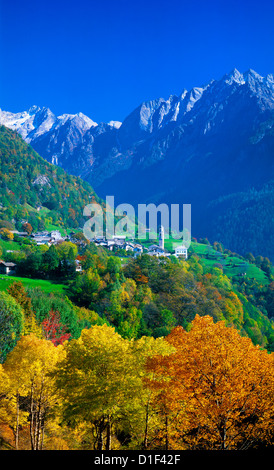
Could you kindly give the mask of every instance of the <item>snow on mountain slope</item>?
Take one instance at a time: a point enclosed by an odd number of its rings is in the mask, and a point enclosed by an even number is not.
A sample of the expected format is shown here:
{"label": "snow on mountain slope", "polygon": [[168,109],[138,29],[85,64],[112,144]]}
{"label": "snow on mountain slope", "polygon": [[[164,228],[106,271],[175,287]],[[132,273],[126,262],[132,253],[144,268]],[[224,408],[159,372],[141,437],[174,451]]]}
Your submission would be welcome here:
{"label": "snow on mountain slope", "polygon": [[274,105],[274,77],[270,74],[264,77],[251,69],[242,74],[236,68],[218,80],[212,80],[203,86],[195,87],[188,91],[184,89],[179,95],[171,95],[168,99],[160,98],[142,103],[125,118],[123,122],[113,121],[98,124],[83,114],[65,114],[56,117],[48,108],[33,107],[20,113],[12,113],[0,110],[0,123],[18,131],[27,142],[31,144],[38,153],[52,163],[59,165],[70,172],[86,178],[97,188],[115,174],[119,177],[119,172],[130,168],[133,163],[138,164],[140,168],[149,166],[159,161],[166,160],[170,154],[177,153],[176,162],[182,162],[193,157],[193,149],[206,138],[217,139],[211,146],[217,149],[217,141],[224,131],[234,133],[231,138],[240,140],[240,135],[249,132],[251,140],[257,134],[262,122],[270,120]]}
{"label": "snow on mountain slope", "polygon": [[[237,246],[244,246],[246,240],[238,241],[236,232],[224,226],[226,205],[223,201],[229,201],[229,194],[247,194],[254,188],[258,191],[274,177],[273,157],[274,153],[274,77],[271,73],[264,77],[251,69],[243,73],[235,69],[221,78],[168,97],[143,102],[126,117],[123,122],[113,121],[97,124],[82,113],[72,115],[66,114],[56,117],[49,109],[34,107],[19,114],[0,110],[0,123],[18,131],[29,144],[45,159],[88,181],[102,198],[109,194],[115,195],[116,204],[126,201],[135,205],[142,202],[167,203],[191,203],[193,208],[193,231],[199,236],[215,234],[219,224],[232,240],[231,247],[237,251]],[[242,220],[240,211],[234,221]],[[259,234],[255,235],[257,246],[260,240]],[[212,201],[220,201],[219,205],[213,205]],[[250,229],[250,240],[255,231]],[[266,216],[265,225],[270,222]],[[213,214],[210,207],[215,207]]]}
{"label": "snow on mountain slope", "polygon": [[[235,93],[241,97],[241,101],[251,95],[255,97],[262,109],[273,109],[274,77],[270,74],[264,78],[251,69],[242,74],[235,67],[231,72],[225,75],[219,80],[212,80],[204,86],[194,88],[188,91],[184,89],[180,96],[172,95],[167,99],[161,98],[142,103],[121,122],[113,120],[106,124],[100,123],[100,132],[90,134],[90,138],[93,142],[93,147],[96,147],[96,140],[100,134],[100,144],[104,132],[106,143],[112,141],[113,131],[116,132],[116,146],[119,151],[124,148],[129,148],[149,138],[170,125],[188,125],[207,113],[207,119],[202,130],[205,134],[215,127],[215,121],[227,106]],[[74,150],[79,146],[83,151],[83,137],[87,131],[94,129],[98,124],[82,113],[56,116],[47,108],[34,106],[27,111],[15,113],[0,110],[0,123],[10,128],[18,131],[27,142],[38,148],[44,158],[59,164],[64,165],[64,153],[66,153],[66,159],[72,171],[73,163],[64,149],[74,152],[74,158],[78,158]],[[93,156],[92,161],[97,158],[93,148]],[[89,151],[91,142],[89,140],[88,145]],[[108,150],[113,154],[113,148]],[[59,143],[62,138],[64,143]],[[71,144],[66,147],[66,142]],[[86,159],[90,160],[88,154]],[[76,162],[79,171],[79,166]]]}
{"label": "snow on mountain slope", "polygon": [[76,125],[84,131],[98,125],[88,117],[81,113],[73,115],[71,114],[66,114],[56,117],[49,108],[41,108],[37,106],[32,106],[29,110],[17,113],[6,112],[0,109],[0,123],[11,129],[19,132],[26,142],[30,143],[37,138],[56,128],[59,128],[64,125],[68,121],[74,121]]}

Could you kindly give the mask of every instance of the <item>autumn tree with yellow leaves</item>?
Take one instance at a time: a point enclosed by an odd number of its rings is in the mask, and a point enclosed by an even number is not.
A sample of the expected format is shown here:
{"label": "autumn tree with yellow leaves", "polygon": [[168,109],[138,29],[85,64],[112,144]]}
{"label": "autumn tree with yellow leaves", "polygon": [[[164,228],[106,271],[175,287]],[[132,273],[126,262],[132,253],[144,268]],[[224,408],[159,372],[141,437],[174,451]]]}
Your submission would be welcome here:
{"label": "autumn tree with yellow leaves", "polygon": [[147,369],[155,375],[147,383],[150,388],[156,392],[155,403],[163,413],[162,433],[158,434],[162,446],[172,449],[244,449],[262,442],[266,445],[273,437],[274,413],[273,393],[274,387],[274,356],[254,345],[249,338],[240,336],[236,329],[226,326],[223,321],[215,323],[210,316],[201,317],[197,315],[193,321],[189,333],[181,327],[176,327],[166,339],[177,351],[166,357],[161,356],[148,360]]}
{"label": "autumn tree with yellow leaves", "polygon": [[[71,339],[58,347],[48,340],[39,338],[32,333],[21,337],[0,366],[0,426],[13,432],[14,438],[10,444],[17,449],[89,449],[100,450],[123,449],[208,449],[244,449],[262,444],[264,447],[273,440],[274,408],[273,401],[274,379],[273,355],[254,345],[249,338],[241,336],[235,328],[227,327],[223,321],[216,322],[209,316],[201,317],[197,315],[187,331],[178,325],[166,338],[142,337],[138,339],[123,338],[114,328],[103,324],[84,329],[78,339]],[[28,440],[25,436],[28,429]]]}
{"label": "autumn tree with yellow leaves", "polygon": [[[14,404],[11,417],[12,419],[9,424],[13,427],[15,435],[15,447],[19,449],[19,427],[29,422],[30,441],[32,450],[41,450],[43,446],[43,437],[45,428],[49,413],[54,405],[56,405],[56,395],[54,386],[54,380],[50,375],[58,360],[62,360],[63,350],[62,346],[55,347],[52,342],[44,339],[37,338],[34,334],[30,334],[21,338],[17,343],[13,350],[9,353],[3,367],[2,378],[0,374],[0,389],[4,390],[6,403]],[[8,380],[8,389],[5,383],[5,375]],[[19,406],[24,402],[23,409]]]}
{"label": "autumn tree with yellow leaves", "polygon": [[109,450],[119,448],[123,445],[123,438],[119,439],[123,434],[126,440],[134,440],[134,445],[141,447],[147,441],[149,421],[154,421],[151,405],[151,393],[144,385],[143,378],[147,373],[144,366],[148,357],[152,357],[158,354],[168,354],[172,348],[161,338],[156,339],[144,337],[136,341],[125,339],[113,329],[105,324],[101,326],[96,325],[89,329],[84,329],[79,339],[65,343],[65,357],[58,365],[54,374],[62,405],[62,411],[64,419],[76,427],[85,424],[90,433],[87,438],[95,450]]}
{"label": "autumn tree with yellow leaves", "polygon": [[94,439],[93,444],[95,449],[100,450],[105,449],[110,450],[112,445],[111,441],[114,428],[117,422],[123,419],[123,409],[132,392],[132,384],[130,380],[132,365],[130,350],[130,343],[115,332],[115,329],[104,325],[100,326],[96,325],[92,328],[83,330],[79,339],[68,342],[65,346],[66,357],[58,365],[55,374],[57,388],[60,394],[65,419],[71,423],[77,425],[82,422],[90,424]]}

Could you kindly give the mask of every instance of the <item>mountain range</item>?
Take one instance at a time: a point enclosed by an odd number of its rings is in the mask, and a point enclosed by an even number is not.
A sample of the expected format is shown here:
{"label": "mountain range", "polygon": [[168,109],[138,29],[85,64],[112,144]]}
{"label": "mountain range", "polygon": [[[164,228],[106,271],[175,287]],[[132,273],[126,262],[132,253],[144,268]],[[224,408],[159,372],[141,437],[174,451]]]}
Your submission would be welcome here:
{"label": "mountain range", "polygon": [[46,160],[89,182],[101,198],[111,195],[115,195],[115,204],[126,202],[136,206],[140,203],[192,203],[192,235],[199,237],[205,237],[222,242],[229,248],[243,254],[250,250],[254,255],[262,254],[274,260],[273,245],[274,224],[273,220],[274,186],[273,160],[274,148],[274,76],[270,74],[264,77],[252,70],[242,73],[235,69],[218,80],[212,80],[204,86],[182,91],[179,95],[171,95],[168,99],[160,98],[142,103],[121,122],[97,123],[83,114],[55,116],[49,109],[34,106],[27,111],[15,113],[0,110],[0,123],[16,131]]}

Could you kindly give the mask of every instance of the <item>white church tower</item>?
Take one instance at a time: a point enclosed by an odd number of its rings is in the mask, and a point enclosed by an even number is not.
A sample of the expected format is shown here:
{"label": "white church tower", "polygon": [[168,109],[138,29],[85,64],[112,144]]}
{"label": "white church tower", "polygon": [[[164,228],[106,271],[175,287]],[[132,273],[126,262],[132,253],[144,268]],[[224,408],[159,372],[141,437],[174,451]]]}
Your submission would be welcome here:
{"label": "white church tower", "polygon": [[164,249],[164,227],[161,225],[159,233],[159,247],[162,249]]}

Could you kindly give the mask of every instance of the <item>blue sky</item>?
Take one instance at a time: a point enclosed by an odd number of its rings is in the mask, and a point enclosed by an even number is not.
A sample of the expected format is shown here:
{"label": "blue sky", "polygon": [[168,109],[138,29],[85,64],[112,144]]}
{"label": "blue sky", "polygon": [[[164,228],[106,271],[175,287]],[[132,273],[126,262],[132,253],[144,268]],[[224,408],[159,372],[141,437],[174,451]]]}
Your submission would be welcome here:
{"label": "blue sky", "polygon": [[0,108],[16,112],[27,109],[34,104],[49,107],[55,114],[83,112],[96,121],[122,120],[143,101],[160,97],[168,98],[169,94],[178,94],[185,88],[202,85],[213,78],[218,79],[235,67],[242,72],[252,68],[262,75],[274,72],[274,2],[269,0],[234,0],[228,1],[202,0],[156,0],[115,0],[73,0],[0,0],[0,35],[1,59],[0,82]]}

